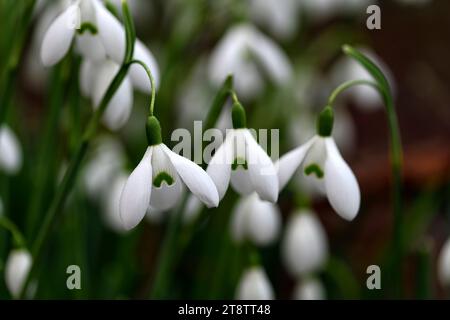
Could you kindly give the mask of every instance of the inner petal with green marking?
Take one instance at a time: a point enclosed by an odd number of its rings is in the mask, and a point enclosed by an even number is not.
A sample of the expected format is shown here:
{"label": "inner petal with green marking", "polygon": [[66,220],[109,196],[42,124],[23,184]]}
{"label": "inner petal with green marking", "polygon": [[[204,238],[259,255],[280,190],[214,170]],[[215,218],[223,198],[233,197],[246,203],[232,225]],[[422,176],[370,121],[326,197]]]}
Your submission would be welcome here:
{"label": "inner petal with green marking", "polygon": [[304,171],[305,175],[315,174],[317,178],[322,179],[324,175],[324,173],[322,169],[318,164],[314,163],[312,163],[304,168]]}
{"label": "inner petal with green marking", "polygon": [[175,181],[175,179],[168,173],[164,171],[163,171],[161,172],[160,172],[154,177],[153,182],[153,186],[158,188],[161,187],[164,182],[168,185],[166,186],[171,186]]}
{"label": "inner petal with green marking", "polygon": [[246,159],[240,157],[236,157],[238,158],[235,158],[232,164],[232,170],[234,171],[236,170],[241,166],[244,170],[248,170],[248,164],[246,160]]}

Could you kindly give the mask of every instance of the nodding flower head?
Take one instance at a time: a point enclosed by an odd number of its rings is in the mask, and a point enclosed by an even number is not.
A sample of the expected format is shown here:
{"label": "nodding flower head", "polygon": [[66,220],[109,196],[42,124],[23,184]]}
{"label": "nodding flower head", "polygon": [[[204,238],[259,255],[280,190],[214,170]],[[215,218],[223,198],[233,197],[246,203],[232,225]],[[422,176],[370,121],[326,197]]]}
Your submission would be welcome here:
{"label": "nodding flower head", "polygon": [[326,194],[331,205],[336,212],[343,218],[347,220],[353,220],[359,211],[360,203],[360,191],[358,183],[352,171],[342,157],[331,134],[333,123],[332,109],[328,107],[320,114],[317,126],[317,135],[301,146],[289,152],[279,159],[276,165],[278,171],[278,175],[280,188],[285,186],[299,166],[303,163],[303,171],[305,175],[311,176],[317,179],[318,185]]}
{"label": "nodding flower head", "polygon": [[22,165],[22,153],[19,141],[13,131],[6,125],[1,125],[0,128],[0,171],[3,171],[8,174],[13,174],[17,173],[20,169]]}
{"label": "nodding flower head", "polygon": [[239,281],[238,286],[236,292],[236,299],[241,300],[271,300],[275,298],[273,289],[271,284],[264,270],[259,266],[252,266],[246,270],[245,270]]}
{"label": "nodding flower head", "polygon": [[23,287],[25,280],[32,265],[32,259],[31,255],[27,250],[23,249],[16,249],[11,251],[6,262],[5,271],[5,281],[6,285],[12,296],[17,297],[20,293]]}
{"label": "nodding flower head", "polygon": [[214,183],[205,171],[199,166],[193,162],[171,151],[165,144],[161,142],[161,137],[158,120],[154,117],[150,117],[147,126],[148,139],[149,145],[141,161],[131,174],[128,179],[122,191],[120,202],[120,215],[125,228],[130,229],[136,226],[144,217],[148,207],[163,211],[173,208],[181,197],[183,183],[199,199],[209,207],[217,207],[219,202],[219,198],[217,190]]}

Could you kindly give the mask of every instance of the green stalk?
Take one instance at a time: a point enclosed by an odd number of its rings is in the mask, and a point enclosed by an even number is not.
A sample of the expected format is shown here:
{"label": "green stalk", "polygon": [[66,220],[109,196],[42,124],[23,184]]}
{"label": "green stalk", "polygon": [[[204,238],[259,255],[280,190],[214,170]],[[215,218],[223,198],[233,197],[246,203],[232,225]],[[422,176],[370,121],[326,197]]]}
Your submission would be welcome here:
{"label": "green stalk", "polygon": [[22,248],[26,247],[26,243],[24,238],[22,234],[14,223],[5,216],[1,216],[0,219],[0,227],[2,227],[9,231],[13,237],[14,243],[16,248]]}
{"label": "green stalk", "polygon": [[86,154],[91,142],[97,131],[101,119],[110,101],[126,76],[129,69],[133,54],[135,38],[134,27],[126,0],[122,0],[122,7],[124,15],[124,20],[126,32],[126,46],[125,59],[123,63],[110,84],[97,109],[94,113],[88,124],[76,153],[67,170],[49,209],[46,214],[38,235],[33,245],[32,249],[33,263],[30,271],[27,276],[19,297],[23,298],[33,275],[36,271],[42,257],[43,251],[57,217],[63,212],[63,206],[67,197],[74,185],[83,160]]}
{"label": "green stalk", "polygon": [[403,154],[402,150],[399,127],[393,99],[388,81],[379,68],[369,59],[360,52],[348,45],[343,45],[343,52],[361,64],[372,76],[375,80],[377,84],[360,80],[349,82],[337,88],[330,98],[332,103],[339,93],[355,85],[369,85],[375,87],[379,92],[383,99],[388,119],[390,140],[391,170],[393,181],[392,195],[393,203],[393,217],[394,221],[392,245],[390,255],[392,272],[391,272],[393,287],[393,294],[397,297],[401,295],[402,280],[401,282],[402,259],[404,254],[403,249],[402,223],[403,219],[402,214],[402,178]]}

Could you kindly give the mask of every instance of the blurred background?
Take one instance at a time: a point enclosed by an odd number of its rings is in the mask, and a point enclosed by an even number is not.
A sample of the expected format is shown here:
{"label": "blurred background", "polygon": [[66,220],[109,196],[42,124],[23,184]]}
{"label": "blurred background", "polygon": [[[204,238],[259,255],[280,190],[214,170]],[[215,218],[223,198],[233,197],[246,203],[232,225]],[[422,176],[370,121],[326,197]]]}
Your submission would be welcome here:
{"label": "blurred background", "polygon": [[[164,140],[171,148],[170,135],[175,128],[184,127],[192,130],[194,120],[203,120],[224,77],[215,67],[214,58],[229,36],[238,47],[240,39],[232,33],[244,25],[284,54],[277,66],[287,66],[287,75],[272,76],[270,67],[255,64],[261,71],[255,75],[253,69],[235,68],[234,72],[236,90],[247,111],[251,128],[280,128],[280,155],[304,142],[315,133],[315,117],[325,105],[330,92],[342,82],[368,76],[344,56],[340,47],[347,43],[361,49],[382,67],[393,89],[404,151],[403,228],[404,257],[401,278],[403,298],[449,298],[444,282],[437,277],[440,252],[450,233],[450,109],[448,103],[450,99],[450,2],[444,0],[416,1],[382,1],[238,0],[192,1],[129,0],[136,26],[137,36],[154,54],[160,70],[160,82],[156,103],[156,113],[161,120]],[[119,171],[128,174],[140,160],[146,147],[144,124],[149,97],[135,91],[132,115],[123,129],[114,132],[103,126],[61,215],[56,224],[38,274],[35,298],[149,298],[170,213],[152,215],[129,233],[120,229],[115,205],[118,193],[110,177]],[[387,252],[392,242],[392,209],[388,126],[382,100],[370,89],[354,88],[337,100],[334,136],[343,156],[353,170],[360,184],[362,203],[358,216],[349,223],[334,213],[327,200],[312,189],[301,174],[297,174],[281,193],[278,204],[282,223],[273,241],[259,248],[261,261],[277,298],[291,300],[298,278],[288,272],[282,257],[282,241],[290,216],[300,208],[308,207],[317,216],[325,231],[328,244],[328,259],[313,274],[323,285],[327,299],[390,298],[390,293],[383,289],[390,275],[383,272]],[[8,73],[6,63],[0,64],[2,101],[11,101],[5,121],[18,136],[23,156],[22,168],[13,174],[0,173],[0,194],[4,212],[22,231],[27,242],[32,243],[66,166],[92,113],[91,101],[81,95],[79,85],[80,56],[74,50],[54,68],[43,68],[38,52],[45,30],[64,6],[57,1],[38,1],[25,34],[24,47],[16,54],[20,60],[13,74]],[[230,224],[239,197],[230,189],[218,209],[208,210],[204,219],[187,218],[180,233],[182,245],[176,254],[166,298],[233,298],[245,264],[242,246],[232,240]],[[16,38],[20,33],[23,4],[0,0],[1,61],[7,61]],[[79,265],[82,271],[82,290],[66,290],[67,265]],[[4,270],[13,243],[8,233],[0,229],[0,270]],[[368,265],[381,265],[382,290],[367,290]],[[368,30],[366,7],[376,3],[381,9],[381,30]],[[0,297],[9,299],[11,295],[2,279],[0,283]],[[221,122],[225,128],[231,125],[226,119]],[[115,7],[120,1],[109,1]]]}

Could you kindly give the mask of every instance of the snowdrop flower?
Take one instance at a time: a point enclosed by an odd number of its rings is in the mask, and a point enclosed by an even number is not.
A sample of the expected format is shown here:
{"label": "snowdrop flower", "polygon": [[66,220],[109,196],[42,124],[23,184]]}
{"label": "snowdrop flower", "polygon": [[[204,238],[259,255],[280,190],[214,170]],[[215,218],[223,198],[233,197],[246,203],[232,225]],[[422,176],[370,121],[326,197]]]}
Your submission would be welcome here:
{"label": "snowdrop flower", "polygon": [[347,164],[343,159],[331,135],[333,124],[333,110],[328,106],[321,112],[318,122],[318,134],[301,146],[287,153],[278,160],[277,164],[280,189],[284,187],[301,164],[303,163],[303,171],[306,175],[311,176],[315,175],[315,179],[319,188],[326,194],[329,201],[334,210],[343,218],[347,220],[353,220],[359,211],[360,203],[360,192],[358,183],[353,173]]}
{"label": "snowdrop flower", "polygon": [[0,125],[0,171],[3,171],[8,174],[13,174],[17,173],[20,169],[22,165],[22,153],[19,141],[13,131],[7,125],[3,124],[4,125]]}
{"label": "snowdrop flower", "polygon": [[[344,57],[335,64],[331,71],[331,76],[330,80],[333,86],[336,86],[347,80],[355,80],[359,79],[364,80],[374,80],[368,71],[356,61],[348,57]],[[355,86],[343,94],[358,104],[357,105],[364,110],[373,110],[378,108],[383,105],[383,102],[378,91],[374,88],[367,86]],[[361,51],[375,62],[380,68],[386,77],[391,87],[395,93],[395,82],[392,73],[386,64],[371,50],[367,48],[362,48]]]}
{"label": "snowdrop flower", "polygon": [[283,259],[288,270],[291,274],[297,277],[316,271],[325,263],[328,256],[328,244],[326,234],[320,222],[313,213],[307,210],[302,210],[295,213],[290,219],[282,244],[282,249]]}
{"label": "snowdrop flower", "polygon": [[294,290],[293,297],[294,300],[323,300],[326,298],[325,289],[322,283],[318,279],[309,277],[299,281],[296,286]]}
{"label": "snowdrop flower", "polygon": [[261,200],[256,193],[251,194],[251,195],[241,198],[232,214],[231,225],[231,234],[234,241],[240,243],[246,240],[250,240],[257,245],[263,246],[271,243],[275,240],[279,233],[281,225],[281,214],[278,208],[275,204]]}
{"label": "snowdrop flower", "polygon": [[270,300],[274,299],[274,294],[272,286],[264,270],[259,266],[254,266],[244,271],[244,272],[239,281],[238,286],[236,292],[236,300]]}
{"label": "snowdrop flower", "polygon": [[292,67],[288,58],[285,54],[274,42],[264,35],[251,25],[245,24],[241,24],[235,26],[230,29],[214,50],[210,59],[209,68],[209,77],[213,84],[220,86],[229,74],[233,74],[235,87],[240,96],[246,99],[251,99],[261,92],[264,86],[263,80],[265,74],[275,84],[280,86],[285,85],[289,82],[292,77]]}
{"label": "snowdrop flower", "polygon": [[209,207],[217,207],[219,202],[219,197],[214,183],[205,171],[195,163],[173,152],[162,142],[159,122],[155,117],[150,116],[147,122],[147,129],[148,147],[141,161],[129,177],[123,189],[120,201],[120,215],[125,228],[130,229],[136,226],[144,217],[149,206],[154,209],[164,211],[173,208],[181,196],[183,183],[188,187],[190,191]]}
{"label": "snowdrop flower", "polygon": [[101,198],[109,192],[112,181],[117,176],[117,172],[123,172],[121,171],[125,164],[125,159],[123,147],[116,139],[108,136],[103,136],[96,139],[92,154],[89,158],[89,160],[83,172],[83,183],[88,196],[93,199]]}
{"label": "snowdrop flower", "polygon": [[108,190],[102,198],[101,207],[102,205],[102,217],[105,224],[108,228],[117,233],[122,234],[127,231],[124,227],[121,219],[119,210],[120,202],[120,197],[123,189],[128,178],[128,174],[124,172],[120,172],[113,178]]}
{"label": "snowdrop flower", "polygon": [[444,286],[449,287],[450,287],[450,237],[445,243],[442,249],[441,250],[438,262],[438,275],[440,283]]}
{"label": "snowdrop flower", "polygon": [[[131,113],[133,102],[133,87],[145,93],[148,91],[149,86],[145,87],[149,80],[143,77],[142,72],[143,68],[137,70],[138,65],[132,65],[129,72],[112,98],[107,107],[103,116],[103,122],[112,130],[119,130],[128,120]],[[83,95],[92,98],[94,108],[98,108],[101,101],[109,86],[120,67],[120,65],[110,58],[99,61],[84,59],[81,65],[80,72],[80,88]],[[137,40],[135,46],[135,51],[134,56],[145,63],[150,69],[155,77],[155,86],[158,87],[159,83],[159,75],[158,66],[154,58],[141,42]]]}
{"label": "snowdrop flower", "polygon": [[233,188],[242,195],[246,195],[256,192],[261,199],[272,202],[276,202],[278,197],[278,182],[275,168],[270,158],[264,150],[257,142],[251,133],[246,127],[245,111],[239,103],[234,103],[232,110],[232,119],[234,129],[229,130],[222,145],[217,149],[208,166],[207,172],[214,182],[219,193],[219,198],[222,199],[226,192],[230,181]]}
{"label": "snowdrop flower", "polygon": [[292,37],[297,29],[299,22],[299,11],[300,3],[296,0],[251,0],[249,3],[250,14],[253,20],[259,23],[266,25],[275,36],[283,39],[287,39]]}
{"label": "snowdrop flower", "polygon": [[27,250],[23,249],[17,249],[11,251],[7,259],[5,269],[5,282],[8,289],[13,297],[17,297],[20,293],[32,264],[32,259],[31,255]]}

